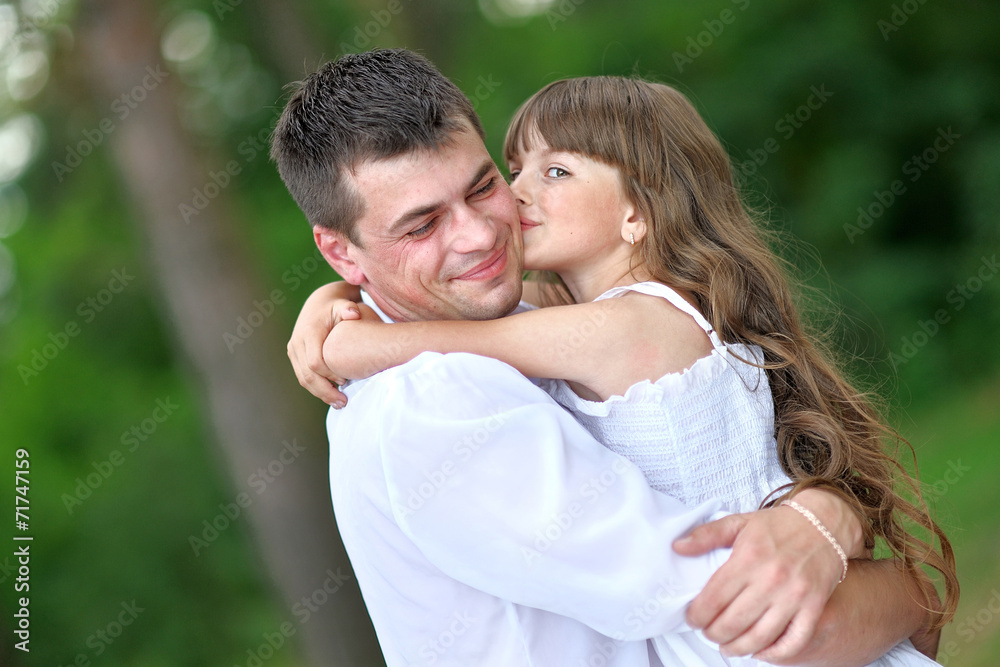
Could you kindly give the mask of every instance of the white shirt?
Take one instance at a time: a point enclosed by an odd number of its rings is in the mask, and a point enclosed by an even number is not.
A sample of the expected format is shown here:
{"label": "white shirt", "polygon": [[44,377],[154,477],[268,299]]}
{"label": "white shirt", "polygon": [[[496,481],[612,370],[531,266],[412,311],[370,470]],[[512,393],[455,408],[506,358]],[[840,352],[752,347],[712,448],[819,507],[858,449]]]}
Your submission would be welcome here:
{"label": "white shirt", "polygon": [[[425,665],[661,667],[665,664],[702,667],[763,665],[751,659],[723,658],[715,646],[683,624],[684,609],[729,555],[728,549],[689,559],[674,554],[670,544],[699,523],[721,517],[716,500],[692,508],[652,489],[640,470],[598,442],[556,402],[508,364],[476,355],[424,353],[409,363],[343,388],[351,400],[346,410],[329,412],[331,491],[339,528],[389,667]],[[873,665],[935,665],[904,642]],[[390,322],[372,300],[363,294],[364,301]]]}
{"label": "white shirt", "polygon": [[[477,355],[425,353],[408,363],[347,386],[348,408],[329,412],[331,491],[338,524],[389,667],[417,665],[661,666],[647,639],[685,630],[684,609],[728,556],[728,549],[693,558],[676,556],[670,544],[698,524],[717,517],[717,501],[691,507],[651,489],[641,470],[600,444],[546,393],[505,363]],[[693,664],[726,664],[708,644],[689,632],[692,646],[677,649],[709,657]]]}

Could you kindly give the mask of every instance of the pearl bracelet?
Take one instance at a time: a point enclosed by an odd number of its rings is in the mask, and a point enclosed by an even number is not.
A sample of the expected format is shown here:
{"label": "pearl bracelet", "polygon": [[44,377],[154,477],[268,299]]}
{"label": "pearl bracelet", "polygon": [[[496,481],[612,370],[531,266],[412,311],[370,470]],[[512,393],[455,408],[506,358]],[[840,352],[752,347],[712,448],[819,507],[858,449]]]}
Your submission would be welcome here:
{"label": "pearl bracelet", "polygon": [[813,524],[820,532],[831,544],[842,561],[843,571],[838,583],[843,582],[847,575],[848,561],[846,554],[836,539],[817,517],[808,509],[793,500],[783,500],[779,505],[788,506],[797,511]]}

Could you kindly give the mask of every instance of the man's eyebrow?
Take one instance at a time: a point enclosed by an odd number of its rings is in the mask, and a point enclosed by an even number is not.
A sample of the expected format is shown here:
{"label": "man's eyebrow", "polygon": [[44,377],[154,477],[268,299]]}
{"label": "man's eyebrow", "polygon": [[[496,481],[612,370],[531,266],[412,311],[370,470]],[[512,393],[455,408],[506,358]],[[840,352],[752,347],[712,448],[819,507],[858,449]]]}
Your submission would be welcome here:
{"label": "man's eyebrow", "polygon": [[[411,209],[399,217],[390,227],[388,233],[391,235],[396,233],[402,228],[414,220],[428,215],[445,206],[445,202],[441,201]],[[491,160],[487,160],[481,166],[474,176],[469,182],[466,191],[473,189],[489,172],[495,168],[495,163]]]}

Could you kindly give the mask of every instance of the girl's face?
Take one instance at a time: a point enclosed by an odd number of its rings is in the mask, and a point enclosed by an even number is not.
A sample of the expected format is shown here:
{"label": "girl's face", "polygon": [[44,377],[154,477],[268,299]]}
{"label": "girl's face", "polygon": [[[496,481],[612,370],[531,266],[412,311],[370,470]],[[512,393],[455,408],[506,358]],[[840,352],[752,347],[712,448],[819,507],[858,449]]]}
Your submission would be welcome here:
{"label": "girl's face", "polygon": [[552,150],[537,136],[530,150],[515,155],[509,162],[511,189],[517,202],[524,243],[524,268],[528,270],[550,270],[559,273],[573,273],[594,268],[613,260],[618,261],[631,256],[631,248],[622,235],[622,225],[633,213],[633,208],[625,198],[618,169],[579,154]]}

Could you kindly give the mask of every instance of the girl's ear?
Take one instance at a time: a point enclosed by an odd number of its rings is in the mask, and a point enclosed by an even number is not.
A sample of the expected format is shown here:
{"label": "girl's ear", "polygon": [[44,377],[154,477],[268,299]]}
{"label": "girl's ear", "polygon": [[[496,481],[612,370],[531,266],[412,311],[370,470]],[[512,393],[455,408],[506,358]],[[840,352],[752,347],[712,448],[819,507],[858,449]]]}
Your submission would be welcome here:
{"label": "girl's ear", "polygon": [[358,264],[356,258],[356,246],[339,233],[316,225],[313,229],[314,233],[314,239],[319,250],[328,263],[346,282],[356,285],[362,285],[366,280],[363,270]]}
{"label": "girl's ear", "polygon": [[628,209],[625,219],[623,223],[621,232],[623,240],[630,243],[637,243],[646,235],[647,227],[644,215],[638,209],[633,206]]}

